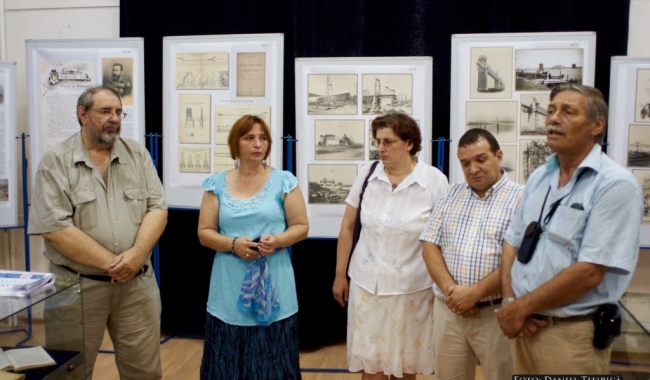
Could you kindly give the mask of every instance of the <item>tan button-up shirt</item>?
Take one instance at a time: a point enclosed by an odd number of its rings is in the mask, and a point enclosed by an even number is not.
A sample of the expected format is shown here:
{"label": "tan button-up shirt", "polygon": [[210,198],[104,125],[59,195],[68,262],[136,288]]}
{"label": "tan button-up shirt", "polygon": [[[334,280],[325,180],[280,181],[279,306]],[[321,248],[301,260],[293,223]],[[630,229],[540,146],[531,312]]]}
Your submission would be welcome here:
{"label": "tan button-up shirt", "polygon": [[[143,146],[135,141],[121,138],[116,141],[111,150],[108,183],[104,183],[101,174],[83,144],[81,134],[77,133],[45,153],[38,167],[33,189],[28,231],[29,234],[40,234],[57,231],[72,226],[76,226],[109,250],[118,255],[133,246],[139,226],[147,211],[167,209],[163,188],[148,152]],[[77,263],[56,250],[46,239],[44,255],[55,264],[67,266],[82,274],[107,274],[101,270]]]}

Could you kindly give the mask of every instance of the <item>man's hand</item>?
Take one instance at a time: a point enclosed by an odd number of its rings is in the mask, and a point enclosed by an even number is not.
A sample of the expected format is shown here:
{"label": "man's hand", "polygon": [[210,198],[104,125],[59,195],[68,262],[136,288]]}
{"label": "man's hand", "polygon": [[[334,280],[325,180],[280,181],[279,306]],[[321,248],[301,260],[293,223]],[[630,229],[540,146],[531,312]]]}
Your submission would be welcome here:
{"label": "man's hand", "polygon": [[466,318],[479,318],[480,316],[480,312],[479,308],[475,305],[474,306],[463,313],[459,314],[461,317]]}
{"label": "man's hand", "polygon": [[462,316],[463,314],[475,306],[479,299],[480,295],[477,294],[475,288],[462,285],[453,285],[448,287],[445,301],[450,310],[455,313]]}
{"label": "man's hand", "polygon": [[500,308],[495,310],[502,332],[510,339],[517,337],[523,337],[525,334],[519,335],[526,321],[529,316],[525,315],[521,315],[516,305],[517,301],[505,305]]}
{"label": "man's hand", "polygon": [[118,255],[114,261],[110,265],[108,272],[112,279],[119,283],[124,283],[134,278],[141,268],[144,263],[142,256],[146,260],[147,256],[139,253],[136,248],[131,248]]}
{"label": "man's hand", "polygon": [[516,336],[518,338],[528,338],[534,335],[540,328],[545,327],[548,323],[547,321],[539,320],[533,318],[529,316],[525,320],[524,325]]}

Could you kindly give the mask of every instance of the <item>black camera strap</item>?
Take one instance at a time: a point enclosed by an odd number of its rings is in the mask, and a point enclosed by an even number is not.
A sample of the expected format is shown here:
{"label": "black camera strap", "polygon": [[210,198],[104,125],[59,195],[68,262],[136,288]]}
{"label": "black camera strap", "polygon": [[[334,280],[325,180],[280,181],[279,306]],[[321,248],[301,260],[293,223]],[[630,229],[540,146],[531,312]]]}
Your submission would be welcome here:
{"label": "black camera strap", "polygon": [[[548,224],[559,206],[560,202],[569,195],[571,194],[570,192],[552,204],[548,213],[544,219],[544,225]],[[549,184],[549,188],[545,197],[544,202],[540,211],[540,215],[538,221],[540,224],[546,201],[551,190],[551,186]],[[575,187],[581,178],[587,170],[583,169],[579,174],[575,182],[574,187]]]}

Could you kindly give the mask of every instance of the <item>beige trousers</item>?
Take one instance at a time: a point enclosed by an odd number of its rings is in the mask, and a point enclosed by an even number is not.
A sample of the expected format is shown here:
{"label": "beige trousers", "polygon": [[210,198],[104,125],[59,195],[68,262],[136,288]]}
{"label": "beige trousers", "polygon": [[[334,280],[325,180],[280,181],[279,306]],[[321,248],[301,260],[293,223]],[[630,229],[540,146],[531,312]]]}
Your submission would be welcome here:
{"label": "beige trousers", "polygon": [[611,346],[607,349],[601,350],[593,347],[594,325],[592,321],[579,321],[575,322],[554,322],[540,329],[536,334],[529,338],[513,339],[511,345],[515,374],[608,374],[611,350]]}
{"label": "beige trousers", "polygon": [[509,351],[510,341],[503,335],[496,317],[495,311],[500,305],[482,307],[480,317],[476,318],[463,318],[453,313],[441,299],[437,299],[434,303],[435,375],[437,380],[475,380],[475,366],[479,361],[486,380],[496,380],[511,379],[513,373],[511,356]]}
{"label": "beige trousers", "polygon": [[[161,306],[160,295],[152,269],[126,283],[116,284],[82,278],[82,296],[84,329],[86,378],[91,380],[95,361],[104,336],[104,331],[106,327],[114,345],[116,363],[121,380],[153,380],[162,378],[162,370],[160,360],[160,322]],[[46,330],[46,340],[48,347],[52,345],[63,348],[62,342],[70,341],[69,336],[60,327],[61,319],[53,309],[45,318]],[[76,275],[56,265],[52,265],[51,269],[58,279]],[[56,320],[60,328],[48,328],[48,320]]]}

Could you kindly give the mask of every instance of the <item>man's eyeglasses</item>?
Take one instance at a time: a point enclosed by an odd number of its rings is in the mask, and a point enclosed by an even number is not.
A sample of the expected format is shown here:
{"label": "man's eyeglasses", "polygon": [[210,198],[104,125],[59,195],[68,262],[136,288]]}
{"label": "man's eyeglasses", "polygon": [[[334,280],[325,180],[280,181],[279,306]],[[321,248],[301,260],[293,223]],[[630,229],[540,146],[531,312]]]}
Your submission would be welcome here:
{"label": "man's eyeglasses", "polygon": [[391,147],[393,144],[399,141],[403,141],[401,140],[384,139],[383,141],[379,139],[375,139],[375,141],[377,145],[377,147],[380,147],[382,143],[386,148],[387,148]]}
{"label": "man's eyeglasses", "polygon": [[122,111],[123,110],[117,110],[113,111],[109,109],[103,108],[105,109],[89,109],[96,112],[105,117],[110,117],[115,113],[118,118],[122,118],[122,119],[127,117],[127,113]]}

